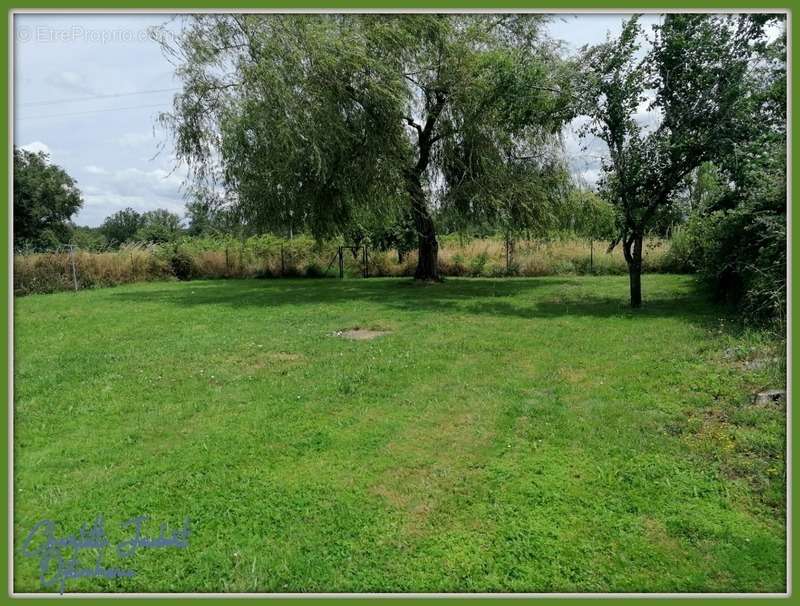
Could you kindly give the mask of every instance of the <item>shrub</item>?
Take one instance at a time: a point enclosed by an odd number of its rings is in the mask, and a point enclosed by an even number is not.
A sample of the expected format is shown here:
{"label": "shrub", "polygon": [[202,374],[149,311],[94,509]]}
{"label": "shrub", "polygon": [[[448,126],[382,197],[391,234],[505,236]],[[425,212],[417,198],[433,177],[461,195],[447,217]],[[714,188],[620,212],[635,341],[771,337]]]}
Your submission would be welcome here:
{"label": "shrub", "polygon": [[387,277],[395,275],[400,271],[400,266],[394,263],[394,259],[390,259],[390,252],[375,251],[371,251],[369,259],[369,273],[371,276],[382,277]]}
{"label": "shrub", "polygon": [[476,256],[470,261],[469,266],[469,273],[473,276],[478,276],[482,275],[484,271],[489,260],[489,256],[487,251],[483,251]]}
{"label": "shrub", "polygon": [[556,275],[568,275],[576,273],[576,269],[575,264],[572,260],[561,259],[554,263],[553,270]]}
{"label": "shrub", "polygon": [[192,257],[185,252],[181,251],[176,251],[170,258],[170,265],[172,272],[177,279],[184,281],[192,280],[193,275],[193,262]]}
{"label": "shrub", "polygon": [[298,266],[292,263],[285,266],[280,275],[283,277],[290,277],[294,278],[301,277],[305,274]]}
{"label": "shrub", "polygon": [[315,262],[311,262],[306,268],[305,272],[305,276],[311,278],[321,278],[325,276],[325,272],[323,268]]}
{"label": "shrub", "polygon": [[698,270],[702,280],[711,288],[715,298],[739,307],[748,317],[759,321],[774,320],[782,322],[786,311],[786,231],[785,216],[743,207],[715,212],[703,217],[697,217],[688,224],[689,263]]}
{"label": "shrub", "polygon": [[270,279],[277,278],[281,277],[280,271],[274,269],[269,265],[265,265],[255,273],[255,277],[259,279]]}
{"label": "shrub", "polygon": [[697,270],[693,259],[696,248],[693,231],[683,224],[673,229],[670,243],[670,247],[665,259],[665,265],[671,272],[678,273],[691,273]]}

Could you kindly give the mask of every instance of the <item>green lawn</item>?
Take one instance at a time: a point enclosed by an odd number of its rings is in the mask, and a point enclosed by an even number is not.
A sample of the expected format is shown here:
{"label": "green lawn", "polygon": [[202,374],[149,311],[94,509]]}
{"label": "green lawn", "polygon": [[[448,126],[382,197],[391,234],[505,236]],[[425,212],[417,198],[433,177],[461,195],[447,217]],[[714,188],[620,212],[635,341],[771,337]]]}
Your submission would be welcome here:
{"label": "green lawn", "polygon": [[[776,355],[763,335],[743,333],[696,290],[691,276],[647,275],[644,279],[645,307],[636,313],[626,308],[626,277],[452,280],[426,287],[401,279],[211,281],[143,284],[100,290],[19,298],[15,303],[15,590],[39,591],[37,560],[19,555],[20,541],[39,519],[54,519],[60,534],[75,532],[101,512],[112,543],[126,536],[117,524],[142,513],[150,516],[146,532],[157,536],[161,522],[177,527],[188,515],[193,531],[187,549],[142,550],[125,562],[110,553],[104,563],[136,570],[134,578],[69,580],[66,591],[413,591],[417,592],[690,591],[785,591],[785,416],[783,407],[751,405],[751,394],[760,388],[780,386],[780,364],[747,364],[753,356]],[[331,334],[355,326],[393,331],[372,341],[349,341]]]}

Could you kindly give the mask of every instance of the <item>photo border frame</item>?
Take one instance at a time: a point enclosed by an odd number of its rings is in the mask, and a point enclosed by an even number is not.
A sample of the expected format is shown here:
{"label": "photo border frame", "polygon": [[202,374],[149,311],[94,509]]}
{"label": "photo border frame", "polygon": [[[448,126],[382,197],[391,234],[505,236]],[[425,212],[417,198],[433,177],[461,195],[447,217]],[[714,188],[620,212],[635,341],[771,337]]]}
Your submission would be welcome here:
{"label": "photo border frame", "polygon": [[[797,572],[797,564],[792,556],[797,545],[792,529],[796,487],[792,481],[792,461],[797,447],[792,439],[796,424],[791,411],[792,391],[795,375],[792,364],[795,329],[792,322],[797,292],[792,276],[792,268],[800,258],[800,248],[792,239],[798,187],[792,180],[792,159],[795,155],[797,143],[792,134],[798,123],[795,99],[792,94],[797,78],[792,68],[796,58],[792,18],[793,3],[785,0],[758,7],[756,2],[739,0],[695,2],[688,0],[666,0],[657,2],[645,0],[573,0],[564,4],[533,0],[505,0],[496,5],[486,0],[306,0],[296,3],[279,0],[240,0],[229,6],[214,0],[173,0],[166,5],[154,0],[122,0],[112,4],[106,0],[83,0],[75,2],[44,1],[40,2],[0,0],[8,15],[2,25],[3,44],[0,58],[5,66],[4,91],[0,108],[6,117],[8,143],[4,149],[7,170],[3,172],[2,191],[6,191],[5,229],[0,229],[0,244],[6,255],[3,268],[2,293],[7,320],[4,331],[7,346],[2,353],[7,372],[2,379],[7,397],[7,414],[3,417],[5,442],[2,452],[5,480],[2,484],[2,500],[8,504],[6,524],[2,524],[2,538],[6,547],[2,552],[5,574],[4,590],[0,597],[0,604],[18,603],[22,600],[33,600],[38,603],[65,599],[92,602],[121,599],[150,604],[186,599],[202,599],[206,603],[222,603],[243,599],[263,599],[275,603],[291,604],[297,601],[323,603],[361,602],[374,599],[399,599],[428,604],[440,604],[443,598],[449,603],[495,603],[509,599],[558,604],[583,602],[587,600],[622,600],[626,603],[644,603],[654,599],[679,599],[685,603],[701,603],[734,600],[738,603],[774,603],[775,599],[793,602],[792,581]],[[230,12],[234,11],[285,12],[473,12],[610,13],[660,13],[670,11],[705,12],[780,12],[786,14],[787,34],[787,312],[787,412],[786,420],[787,470],[787,580],[786,593],[771,594],[667,593],[420,594],[267,594],[263,593],[245,594],[98,594],[94,593],[40,594],[13,593],[13,322],[12,190],[13,152],[13,22],[15,14],[48,12],[69,13],[131,13]]]}

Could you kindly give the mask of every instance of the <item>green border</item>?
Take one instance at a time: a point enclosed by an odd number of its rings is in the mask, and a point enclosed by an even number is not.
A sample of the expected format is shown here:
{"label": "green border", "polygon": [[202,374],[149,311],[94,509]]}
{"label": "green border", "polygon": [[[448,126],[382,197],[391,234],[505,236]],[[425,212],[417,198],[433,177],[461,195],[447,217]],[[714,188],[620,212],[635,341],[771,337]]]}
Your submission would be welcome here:
{"label": "green border", "polygon": [[659,3],[649,0],[572,0],[562,4],[557,1],[517,0],[499,0],[495,2],[484,0],[307,0],[300,2],[292,2],[285,0],[241,0],[228,4],[221,0],[173,0],[168,4],[154,0],[127,0],[111,3],[106,0],[83,0],[75,2],[60,2],[56,0],[31,2],[19,1],[1,3],[11,10],[42,9],[94,9],[101,10],[146,9],[150,8],[167,12],[171,9],[214,9],[219,10],[256,8],[277,10],[284,9],[300,10],[307,9],[370,9],[374,10],[387,9],[403,10],[424,9],[483,9],[488,10],[529,9],[566,11],[583,9],[624,11],[672,9],[723,10],[736,9],[766,11],[773,10],[777,11],[790,10],[792,3],[785,1],[770,1],[762,5],[756,0],[707,0],[703,2],[688,0],[667,0]]}
{"label": "green border", "polygon": [[[667,9],[788,11],[791,65],[798,63],[798,46],[791,14],[794,2],[785,0],[762,3],[755,0],[707,0],[700,2],[689,0],[575,0],[562,4],[556,1],[516,0],[391,0],[306,0],[298,4],[282,0],[242,0],[229,4],[219,0],[173,0],[168,4],[154,0],[123,0],[112,4],[107,0],[82,0],[66,3],[51,0],[35,2],[0,0],[6,11],[2,26],[2,49],[0,53],[5,75],[0,106],[6,119],[7,140],[10,134],[9,93],[9,15],[14,11],[59,9],[94,10],[157,9],[160,13],[171,10],[210,9],[222,10],[231,9],[342,9],[346,10],[417,9],[485,9],[489,10],[526,9],[569,11],[578,12],[582,9],[628,12]],[[11,369],[9,354],[10,342],[9,271],[11,252],[9,240],[10,220],[10,199],[6,196],[7,203],[0,232],[0,247],[6,252],[2,269],[2,299],[8,321],[3,325],[3,333],[7,347],[2,350],[2,360],[8,372],[2,378],[3,393],[8,393]],[[26,602],[51,604],[62,598],[11,598],[8,553],[9,539],[8,517],[2,522],[2,560],[4,581],[0,604]],[[717,603],[725,602],[769,604],[780,603],[800,603],[796,593],[788,598],[681,598],[681,604]],[[272,604],[315,603],[365,603],[365,599],[381,598],[244,598],[248,602],[267,600]],[[2,452],[3,481],[1,502],[8,502],[8,414],[12,406],[10,399],[2,422],[4,441]],[[506,600],[499,598],[422,598],[400,598],[417,604],[498,603]],[[180,598],[73,598],[65,596],[72,603],[104,603],[109,600],[122,599],[127,604],[153,604],[172,602]],[[589,598],[544,598],[512,598],[515,603],[575,604],[586,603]],[[791,234],[797,224],[795,216],[800,210],[798,184],[792,179],[791,188],[792,211]],[[616,597],[610,594],[609,598],[594,598],[605,603],[622,601],[626,604],[652,603],[656,598],[639,597],[631,598]],[[796,97],[792,96],[790,134],[800,127]],[[800,245],[791,240],[790,268],[800,265]],[[791,312],[796,313],[800,286],[793,281],[791,287]],[[2,192],[9,192],[10,169],[2,170]],[[238,598],[204,598],[203,604],[217,604],[234,601]],[[800,579],[800,567],[792,556],[791,578]],[[798,137],[792,137],[790,158],[798,158]],[[792,484],[792,515],[796,509],[798,488]],[[790,541],[792,554],[798,554],[798,544],[793,532]],[[10,166],[10,143],[3,151],[5,166]],[[791,69],[791,90],[797,89],[798,75]],[[791,342],[796,342],[798,332],[792,322],[790,326]],[[795,441],[792,448],[792,460],[796,459],[799,448]],[[794,436],[798,421],[792,415],[791,430]],[[792,385],[799,375],[790,367]]]}

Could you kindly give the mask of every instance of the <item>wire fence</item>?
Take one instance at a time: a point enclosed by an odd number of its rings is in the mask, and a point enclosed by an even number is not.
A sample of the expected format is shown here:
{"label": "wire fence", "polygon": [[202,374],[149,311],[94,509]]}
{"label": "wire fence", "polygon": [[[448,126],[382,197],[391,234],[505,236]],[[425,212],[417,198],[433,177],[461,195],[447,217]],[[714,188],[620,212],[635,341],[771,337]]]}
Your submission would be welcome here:
{"label": "wire fence", "polygon": [[[73,245],[65,245],[47,250],[20,250],[14,254],[14,290],[16,295],[74,290],[172,278],[186,279],[201,278],[250,278],[368,276],[371,270],[360,259],[341,254],[341,248],[334,243],[321,245],[312,241],[292,241],[281,243],[242,240],[219,243],[215,246],[206,242],[192,242],[182,245],[127,245],[120,248],[95,251],[83,250]],[[337,267],[334,262],[338,257],[342,257]]]}

